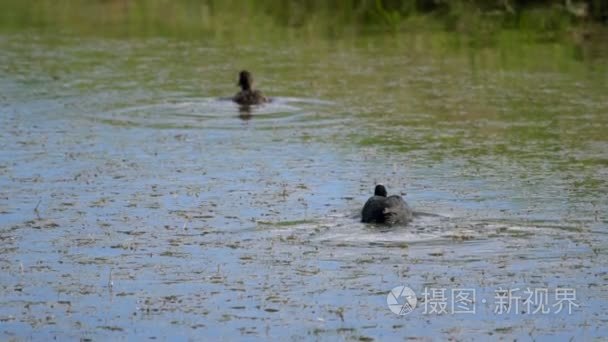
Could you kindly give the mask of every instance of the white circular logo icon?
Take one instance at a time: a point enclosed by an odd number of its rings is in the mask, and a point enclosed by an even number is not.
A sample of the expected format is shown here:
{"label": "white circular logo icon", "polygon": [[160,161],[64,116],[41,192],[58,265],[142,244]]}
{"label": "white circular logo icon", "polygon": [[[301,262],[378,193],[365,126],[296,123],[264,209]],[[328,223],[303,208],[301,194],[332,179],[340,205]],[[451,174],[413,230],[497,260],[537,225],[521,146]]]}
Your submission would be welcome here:
{"label": "white circular logo icon", "polygon": [[413,311],[417,303],[417,299],[415,294],[413,290],[408,287],[404,286],[397,286],[390,291],[387,296],[387,304],[390,310],[394,313],[398,315],[406,315]]}

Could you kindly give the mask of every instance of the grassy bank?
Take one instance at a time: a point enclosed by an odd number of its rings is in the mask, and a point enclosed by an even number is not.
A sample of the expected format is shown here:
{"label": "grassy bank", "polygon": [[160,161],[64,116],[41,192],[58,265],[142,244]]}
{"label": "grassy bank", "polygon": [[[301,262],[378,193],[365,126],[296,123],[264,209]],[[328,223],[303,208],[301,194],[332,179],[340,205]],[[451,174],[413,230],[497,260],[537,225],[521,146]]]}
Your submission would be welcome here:
{"label": "grassy bank", "polygon": [[101,0],[87,1],[65,0],[5,0],[0,5],[0,26],[4,29],[38,28],[74,31],[79,34],[88,33],[113,35],[180,36],[184,37],[246,30],[252,34],[280,28],[287,32],[308,32],[329,37],[358,34],[423,30],[446,30],[475,35],[491,33],[503,29],[518,29],[556,39],[573,30],[594,30],[605,23],[608,11],[608,5],[603,1],[592,0],[574,3],[566,0],[544,1],[500,0],[493,1],[453,0],[411,0],[407,1],[373,0],[326,1],[322,0],[298,1],[261,0],[244,2],[235,0],[181,0],[177,1],[155,0]]}

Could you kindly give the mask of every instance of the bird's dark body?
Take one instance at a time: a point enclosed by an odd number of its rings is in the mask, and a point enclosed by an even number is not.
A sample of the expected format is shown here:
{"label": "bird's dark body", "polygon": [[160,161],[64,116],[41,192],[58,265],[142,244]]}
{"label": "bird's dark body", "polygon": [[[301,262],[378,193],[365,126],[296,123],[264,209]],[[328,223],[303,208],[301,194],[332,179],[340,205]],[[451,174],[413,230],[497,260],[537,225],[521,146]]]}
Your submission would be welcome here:
{"label": "bird's dark body", "polygon": [[253,78],[250,72],[244,70],[239,73],[239,80],[237,84],[241,87],[241,91],[235,95],[232,99],[235,102],[243,106],[257,105],[271,101],[263,95],[261,91],[253,89]]}
{"label": "bird's dark body", "polygon": [[397,195],[386,196],[386,189],[380,185],[376,187],[375,195],[369,198],[362,209],[362,222],[367,223],[376,223],[392,225],[401,224],[406,224],[412,220],[413,216],[412,211],[402,197]]}
{"label": "bird's dark body", "polygon": [[255,105],[264,103],[269,101],[259,90],[242,90],[233,97],[233,101],[241,105]]}

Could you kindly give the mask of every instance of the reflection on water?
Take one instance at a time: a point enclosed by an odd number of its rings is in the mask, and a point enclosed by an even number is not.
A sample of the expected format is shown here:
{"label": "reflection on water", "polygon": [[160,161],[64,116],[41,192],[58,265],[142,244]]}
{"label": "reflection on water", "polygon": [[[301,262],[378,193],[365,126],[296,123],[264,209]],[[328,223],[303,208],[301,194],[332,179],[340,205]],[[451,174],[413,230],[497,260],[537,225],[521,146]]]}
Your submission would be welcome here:
{"label": "reflection on water", "polygon": [[[416,311],[407,317],[407,334],[421,338],[558,337],[592,338],[606,336],[606,262],[608,133],[606,59],[581,60],[569,44],[541,44],[527,41],[511,47],[446,48],[461,38],[444,33],[358,37],[314,44],[296,40],[232,46],[215,42],[162,39],[119,39],[25,32],[0,35],[0,231],[3,304],[0,314],[2,338],[130,339],[208,336],[234,338],[396,339],[404,336],[405,323],[386,308],[385,296],[391,288],[405,283],[420,295],[425,287],[472,288],[491,301],[495,287],[576,287],[581,309],[570,316],[494,316],[490,301],[474,316],[458,315],[428,316]],[[360,224],[356,214],[377,181],[399,190],[419,214],[409,227],[384,228]],[[246,109],[220,98],[234,93],[234,72],[245,67],[255,71],[261,86],[275,101]]]}
{"label": "reflection on water", "polygon": [[253,117],[252,112],[253,114],[252,106],[246,105],[240,105],[238,111],[239,109],[239,118],[245,121],[249,120]]}

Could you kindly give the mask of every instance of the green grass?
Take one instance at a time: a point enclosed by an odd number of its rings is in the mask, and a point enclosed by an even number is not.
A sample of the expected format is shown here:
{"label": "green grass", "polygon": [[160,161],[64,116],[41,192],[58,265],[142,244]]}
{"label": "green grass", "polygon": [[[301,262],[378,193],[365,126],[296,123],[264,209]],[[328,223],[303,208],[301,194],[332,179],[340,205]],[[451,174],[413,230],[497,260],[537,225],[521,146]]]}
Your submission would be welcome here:
{"label": "green grass", "polygon": [[358,34],[372,34],[378,32],[397,32],[423,30],[445,30],[470,35],[472,44],[482,44],[502,29],[512,29],[525,30],[548,39],[559,39],[565,31],[585,24],[588,20],[576,19],[558,0],[543,6],[521,6],[511,11],[499,1],[426,1],[354,0],[336,1],[314,0],[299,2],[275,0],[242,1],[236,0],[208,0],[204,1],[184,0],[15,0],[4,0],[0,5],[0,27],[4,29],[41,28],[49,30],[66,30],[81,34],[96,34],[116,36],[174,36],[194,39],[203,36],[219,36],[223,37],[245,33],[251,37],[261,36],[278,28],[284,33],[284,38],[292,38],[312,34],[322,37],[332,38]]}

